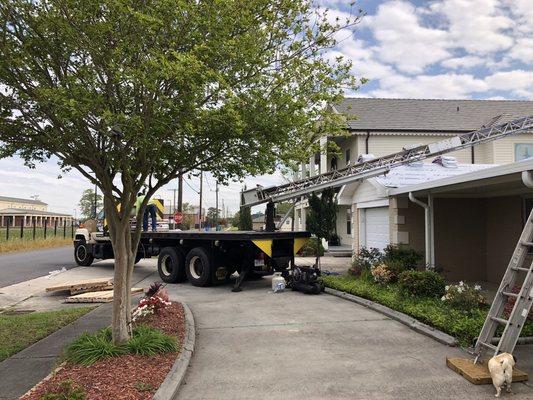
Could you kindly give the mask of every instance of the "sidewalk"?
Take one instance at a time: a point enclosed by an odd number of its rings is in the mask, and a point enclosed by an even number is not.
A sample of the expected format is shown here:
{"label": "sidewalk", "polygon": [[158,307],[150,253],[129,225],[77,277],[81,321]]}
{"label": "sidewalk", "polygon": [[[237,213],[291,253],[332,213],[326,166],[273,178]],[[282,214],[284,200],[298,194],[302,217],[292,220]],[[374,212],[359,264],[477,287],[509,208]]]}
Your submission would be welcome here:
{"label": "sidewalk", "polygon": [[74,322],[61,329],[0,363],[0,400],[17,399],[48,375],[58,364],[59,356],[64,346],[72,341],[83,332],[93,332],[108,326],[111,322],[112,303],[109,303],[96,308]]}

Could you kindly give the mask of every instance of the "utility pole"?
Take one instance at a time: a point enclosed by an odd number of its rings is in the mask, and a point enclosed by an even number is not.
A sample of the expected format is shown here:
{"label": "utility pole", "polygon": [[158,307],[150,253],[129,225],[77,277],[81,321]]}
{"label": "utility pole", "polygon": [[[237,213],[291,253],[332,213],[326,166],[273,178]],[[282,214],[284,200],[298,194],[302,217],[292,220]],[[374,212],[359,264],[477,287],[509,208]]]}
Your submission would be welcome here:
{"label": "utility pole", "polygon": [[202,228],[202,203],[203,185],[203,171],[201,171],[200,176],[200,182],[199,201],[199,225],[200,231]]}
{"label": "utility pole", "polygon": [[219,217],[219,206],[218,195],[219,191],[218,184],[218,179],[216,182],[216,205],[215,222],[215,229],[218,225]]}
{"label": "utility pole", "polygon": [[180,212],[182,212],[183,202],[183,176],[184,175],[180,174],[178,180],[178,205],[177,205],[179,213]]}

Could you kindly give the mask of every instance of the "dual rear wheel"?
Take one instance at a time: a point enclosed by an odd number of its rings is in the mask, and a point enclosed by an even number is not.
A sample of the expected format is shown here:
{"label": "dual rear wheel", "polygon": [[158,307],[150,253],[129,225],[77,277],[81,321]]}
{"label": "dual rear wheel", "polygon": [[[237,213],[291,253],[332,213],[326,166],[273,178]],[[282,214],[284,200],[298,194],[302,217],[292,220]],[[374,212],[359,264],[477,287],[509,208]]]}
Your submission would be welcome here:
{"label": "dual rear wheel", "polygon": [[181,248],[177,247],[166,247],[161,250],[158,259],[158,271],[161,278],[164,282],[171,283],[177,283],[184,282],[187,278],[193,286],[210,286],[212,283],[212,268],[209,255],[206,249],[199,247],[194,248],[188,252],[186,256]]}

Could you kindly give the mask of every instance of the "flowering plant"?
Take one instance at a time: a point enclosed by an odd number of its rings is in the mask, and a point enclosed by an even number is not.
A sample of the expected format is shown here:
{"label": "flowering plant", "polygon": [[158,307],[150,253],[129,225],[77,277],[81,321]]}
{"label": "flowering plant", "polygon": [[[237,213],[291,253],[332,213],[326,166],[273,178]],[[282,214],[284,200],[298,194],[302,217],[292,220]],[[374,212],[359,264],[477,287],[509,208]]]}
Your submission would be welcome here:
{"label": "flowering plant", "polygon": [[[504,311],[504,315],[506,319],[508,319],[514,307],[516,300],[514,297],[509,297],[505,306]],[[515,285],[511,291],[512,293],[519,294],[521,290],[521,285]],[[533,308],[532,308],[529,313],[527,319],[531,321],[533,321]]]}
{"label": "flowering plant", "polygon": [[163,288],[161,283],[156,283],[152,284],[146,293],[144,297],[140,300],[139,304],[132,314],[132,320],[135,321],[140,318],[157,313],[161,309],[171,305],[171,303],[169,300],[167,291]]}
{"label": "flowering plant", "polygon": [[373,278],[376,283],[381,284],[386,284],[392,282],[396,277],[393,271],[386,265],[382,263],[375,266],[371,268],[371,273]]}
{"label": "flowering plant", "polygon": [[446,302],[455,307],[467,311],[478,307],[486,302],[485,298],[481,293],[482,288],[479,284],[469,285],[461,281],[456,285],[449,285],[445,286],[445,293],[441,298],[441,300]]}

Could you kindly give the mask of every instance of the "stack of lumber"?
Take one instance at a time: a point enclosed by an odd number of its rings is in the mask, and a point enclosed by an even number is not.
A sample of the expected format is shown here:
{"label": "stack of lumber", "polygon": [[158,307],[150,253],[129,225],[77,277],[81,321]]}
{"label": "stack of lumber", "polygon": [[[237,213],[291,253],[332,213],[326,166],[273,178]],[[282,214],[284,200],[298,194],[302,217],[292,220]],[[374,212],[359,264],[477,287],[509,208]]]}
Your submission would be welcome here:
{"label": "stack of lumber", "polygon": [[[82,280],[74,282],[69,282],[64,284],[46,288],[46,292],[69,291],[71,296],[67,297],[65,301],[68,303],[102,303],[111,302],[113,299],[113,282],[112,278],[100,278],[94,279]],[[130,293],[138,293],[143,292],[143,288],[132,288]]]}

